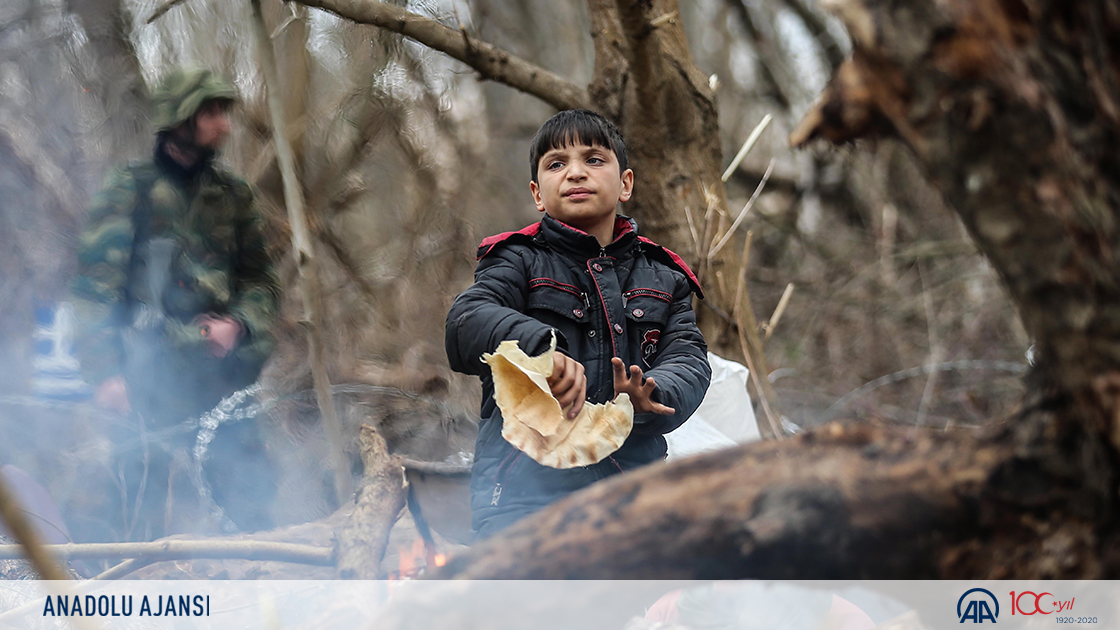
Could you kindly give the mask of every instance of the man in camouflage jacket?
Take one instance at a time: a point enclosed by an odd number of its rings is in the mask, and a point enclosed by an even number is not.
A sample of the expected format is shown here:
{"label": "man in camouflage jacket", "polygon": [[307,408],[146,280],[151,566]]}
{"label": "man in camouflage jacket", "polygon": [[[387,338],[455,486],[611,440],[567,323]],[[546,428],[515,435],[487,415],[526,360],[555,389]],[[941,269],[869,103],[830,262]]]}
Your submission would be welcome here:
{"label": "man in camouflage jacket", "polygon": [[90,207],[78,251],[79,271],[72,288],[77,318],[76,347],[84,378],[96,387],[95,400],[102,407],[138,417],[148,430],[165,427],[210,410],[222,397],[255,381],[273,345],[271,330],[278,307],[278,286],[248,184],[214,162],[230,131],[228,111],[236,96],[235,88],[206,70],[178,70],[167,76],[153,95],[157,136],[153,157],[116,168]]}

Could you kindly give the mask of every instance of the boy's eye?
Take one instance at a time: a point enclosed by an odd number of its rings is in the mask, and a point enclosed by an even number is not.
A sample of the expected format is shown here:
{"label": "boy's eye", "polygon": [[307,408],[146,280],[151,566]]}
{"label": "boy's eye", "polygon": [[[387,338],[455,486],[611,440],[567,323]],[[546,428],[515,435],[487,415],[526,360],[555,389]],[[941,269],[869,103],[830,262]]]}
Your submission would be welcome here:
{"label": "boy's eye", "polygon": [[605,163],[605,161],[602,157],[594,156],[587,160],[589,164],[599,165]]}
{"label": "boy's eye", "polygon": [[548,163],[546,167],[547,169],[552,170],[553,170],[563,165],[563,163],[559,161],[553,161],[549,163]]}

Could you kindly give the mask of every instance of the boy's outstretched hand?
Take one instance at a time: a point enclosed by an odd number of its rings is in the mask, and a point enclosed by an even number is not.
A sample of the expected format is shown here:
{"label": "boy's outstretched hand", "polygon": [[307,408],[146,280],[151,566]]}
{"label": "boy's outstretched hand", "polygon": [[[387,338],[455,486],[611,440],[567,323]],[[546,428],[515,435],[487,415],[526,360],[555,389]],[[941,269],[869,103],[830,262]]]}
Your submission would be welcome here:
{"label": "boy's outstretched hand", "polygon": [[634,408],[635,413],[646,413],[650,412],[661,415],[672,415],[676,410],[651,400],[651,394],[656,388],[656,384],[653,378],[643,378],[643,372],[637,365],[630,366],[629,371],[631,375],[627,376],[624,362],[616,356],[612,360],[614,388],[615,394],[627,393]]}
{"label": "boy's outstretched hand", "polygon": [[553,370],[551,375],[547,380],[552,394],[560,404],[561,409],[571,408],[566,416],[571,420],[577,417],[583,406],[586,398],[587,383],[584,365],[556,350],[553,354]]}

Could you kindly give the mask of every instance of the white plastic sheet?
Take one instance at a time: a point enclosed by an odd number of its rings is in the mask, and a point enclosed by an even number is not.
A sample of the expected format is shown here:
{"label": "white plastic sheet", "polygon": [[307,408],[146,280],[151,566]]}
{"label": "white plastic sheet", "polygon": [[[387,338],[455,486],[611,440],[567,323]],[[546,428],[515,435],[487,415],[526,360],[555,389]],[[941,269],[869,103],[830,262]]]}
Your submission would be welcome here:
{"label": "white plastic sheet", "polygon": [[695,413],[679,428],[666,436],[668,444],[668,456],[670,460],[759,440],[760,436],[752,404],[746,389],[749,372],[745,366],[708,352],[708,359],[712,369],[711,384],[703,401]]}

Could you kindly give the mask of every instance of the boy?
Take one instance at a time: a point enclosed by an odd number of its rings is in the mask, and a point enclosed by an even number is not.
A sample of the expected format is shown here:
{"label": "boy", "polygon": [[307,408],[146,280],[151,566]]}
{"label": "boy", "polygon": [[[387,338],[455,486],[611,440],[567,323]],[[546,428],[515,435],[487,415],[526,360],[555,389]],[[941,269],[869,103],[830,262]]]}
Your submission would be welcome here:
{"label": "boy", "polygon": [[[690,304],[692,291],[703,297],[695,277],[679,256],[638,235],[635,221],[616,214],[616,205],[631,197],[634,175],[627,165],[624,141],[616,127],[602,116],[586,110],[568,110],[551,117],[536,134],[530,150],[531,192],[537,209],[546,215],[538,224],[485,239],[479,247],[475,283],[457,298],[446,319],[446,347],[452,369],[482,377],[483,401],[471,483],[472,521],[477,537],[484,538],[557,499],[604,478],[666,457],[665,434],[679,427],[698,407],[711,380],[706,348]],[[541,466],[501,437],[503,419],[493,398],[493,381],[480,356],[493,352],[501,341],[514,338],[531,357],[547,350],[554,333],[559,343],[549,387],[570,418],[576,418],[585,400],[601,404],[628,392],[635,411],[633,431],[620,449],[597,464],[565,471]]]}

